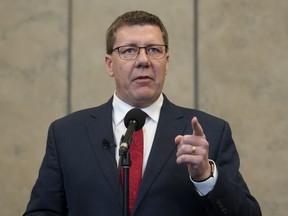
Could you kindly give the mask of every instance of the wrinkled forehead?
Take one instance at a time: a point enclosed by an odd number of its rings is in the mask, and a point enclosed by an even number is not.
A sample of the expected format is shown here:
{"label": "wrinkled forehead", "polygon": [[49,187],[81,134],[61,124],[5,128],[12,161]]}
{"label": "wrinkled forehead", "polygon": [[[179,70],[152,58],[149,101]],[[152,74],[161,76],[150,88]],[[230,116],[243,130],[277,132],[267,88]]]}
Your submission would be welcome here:
{"label": "wrinkled forehead", "polygon": [[128,25],[124,26],[123,26],[116,31],[114,35],[115,39],[114,43],[115,45],[121,43],[127,43],[139,45],[138,43],[164,44],[163,34],[160,29],[159,26],[155,25],[132,25],[126,26]]}

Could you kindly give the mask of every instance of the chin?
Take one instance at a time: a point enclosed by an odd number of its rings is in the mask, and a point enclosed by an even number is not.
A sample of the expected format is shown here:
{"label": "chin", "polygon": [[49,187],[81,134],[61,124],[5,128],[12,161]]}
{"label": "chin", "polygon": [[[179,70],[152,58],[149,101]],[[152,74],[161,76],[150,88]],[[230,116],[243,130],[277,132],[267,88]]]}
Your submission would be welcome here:
{"label": "chin", "polygon": [[138,95],[137,100],[136,98],[137,107],[139,107],[143,108],[149,106],[154,103],[157,99],[158,97],[154,95],[149,95],[145,94],[147,95]]}

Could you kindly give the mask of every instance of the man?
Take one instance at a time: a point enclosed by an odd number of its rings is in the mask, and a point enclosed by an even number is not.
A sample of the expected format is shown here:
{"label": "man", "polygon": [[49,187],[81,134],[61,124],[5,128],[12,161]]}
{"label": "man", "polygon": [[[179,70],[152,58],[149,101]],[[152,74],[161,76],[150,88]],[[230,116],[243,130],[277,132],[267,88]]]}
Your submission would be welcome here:
{"label": "man", "polygon": [[32,191],[31,198],[24,215],[34,215],[113,216],[122,215],[123,209],[123,192],[118,173],[119,145],[122,136],[125,132],[124,117],[129,110],[136,107],[142,109],[147,115],[144,127],[144,147],[142,179],[136,200],[131,209],[131,215],[144,216],[206,215],[257,216],[261,215],[260,207],[249,191],[239,171],[239,157],[227,122],[202,112],[177,106],[169,101],[162,91],[167,72],[169,59],[168,46],[168,34],[160,19],[156,16],[143,11],[130,11],[117,18],[108,29],[106,37],[106,43],[107,53],[105,57],[106,68],[109,75],[115,79],[116,89],[112,98],[106,103],[98,107],[84,110],[74,113],[52,123],[49,129],[46,153],[41,166],[38,179]]}

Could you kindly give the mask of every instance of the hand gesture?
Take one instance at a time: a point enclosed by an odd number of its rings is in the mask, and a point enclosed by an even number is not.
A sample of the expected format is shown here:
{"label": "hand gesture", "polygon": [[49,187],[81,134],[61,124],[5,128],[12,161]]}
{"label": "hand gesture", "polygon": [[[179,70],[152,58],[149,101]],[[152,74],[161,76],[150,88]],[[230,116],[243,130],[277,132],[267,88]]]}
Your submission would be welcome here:
{"label": "hand gesture", "polygon": [[179,165],[185,163],[188,167],[188,171],[190,175],[194,181],[202,181],[206,179],[210,176],[211,172],[211,168],[209,164],[208,156],[209,148],[209,144],[206,138],[202,128],[196,117],[193,117],[191,121],[192,126],[193,130],[193,135],[179,135],[175,138],[175,142],[177,145],[176,161]]}

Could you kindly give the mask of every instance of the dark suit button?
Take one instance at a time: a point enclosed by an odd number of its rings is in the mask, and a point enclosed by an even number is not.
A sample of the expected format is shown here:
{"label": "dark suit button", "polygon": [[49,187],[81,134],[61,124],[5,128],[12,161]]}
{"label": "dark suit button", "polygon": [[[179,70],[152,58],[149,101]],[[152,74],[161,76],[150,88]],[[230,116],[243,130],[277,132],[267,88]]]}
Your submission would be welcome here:
{"label": "dark suit button", "polygon": [[227,207],[226,209],[220,199],[216,199],[216,201],[215,202],[218,207],[220,211],[223,215],[227,215]]}
{"label": "dark suit button", "polygon": [[216,199],[216,203],[217,205],[222,204],[220,199]]}
{"label": "dark suit button", "polygon": [[223,205],[220,199],[216,199],[216,201],[215,202],[218,207],[221,208],[223,207]]}

